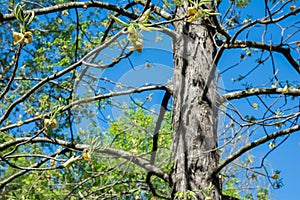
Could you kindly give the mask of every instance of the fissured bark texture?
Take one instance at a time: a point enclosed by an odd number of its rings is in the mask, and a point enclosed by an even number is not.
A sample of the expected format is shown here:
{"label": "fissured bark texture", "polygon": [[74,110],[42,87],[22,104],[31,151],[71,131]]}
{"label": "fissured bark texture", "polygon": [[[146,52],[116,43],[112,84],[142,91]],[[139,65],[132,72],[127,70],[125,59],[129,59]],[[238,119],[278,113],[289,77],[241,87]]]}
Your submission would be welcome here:
{"label": "fissured bark texture", "polygon": [[[174,200],[176,192],[194,191],[198,199],[211,199],[216,200],[221,199],[218,179],[210,176],[213,169],[217,166],[219,157],[216,150],[217,146],[217,110],[215,105],[216,97],[216,87],[208,80],[210,72],[214,75],[213,62],[215,51],[215,47],[208,29],[200,20],[190,23],[184,20],[174,23],[176,33],[180,35],[174,41],[173,47],[174,57],[174,111],[173,118],[174,132],[173,139],[174,165],[171,177],[172,185],[172,197]],[[185,16],[187,7],[182,6],[176,9],[176,16],[179,17]],[[209,190],[211,183],[213,190]],[[208,85],[207,92],[204,88]],[[204,194],[209,192],[208,196]]]}

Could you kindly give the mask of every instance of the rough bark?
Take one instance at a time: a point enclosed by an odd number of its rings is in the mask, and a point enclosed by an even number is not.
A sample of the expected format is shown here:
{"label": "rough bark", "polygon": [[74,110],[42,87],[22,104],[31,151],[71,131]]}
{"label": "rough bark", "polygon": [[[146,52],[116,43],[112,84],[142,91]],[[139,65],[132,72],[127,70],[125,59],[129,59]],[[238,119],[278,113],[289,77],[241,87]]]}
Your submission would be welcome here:
{"label": "rough bark", "polygon": [[[201,20],[194,23],[190,23],[183,21],[179,21],[174,24],[175,30],[180,36],[175,40],[173,45],[174,59],[174,111],[173,119],[174,131],[173,139],[174,165],[171,177],[172,186],[172,200],[177,192],[193,191],[196,195],[198,199],[221,199],[218,178],[211,177],[211,173],[218,164],[218,155],[216,151],[217,143],[217,110],[214,103],[215,102],[216,90],[212,83],[206,90],[204,89],[208,82],[209,74],[214,73],[213,64],[213,59],[216,49],[209,32],[207,28]],[[181,7],[177,9],[176,16],[183,17],[186,13],[187,4],[185,8]],[[210,184],[214,186],[212,190],[208,191]]]}

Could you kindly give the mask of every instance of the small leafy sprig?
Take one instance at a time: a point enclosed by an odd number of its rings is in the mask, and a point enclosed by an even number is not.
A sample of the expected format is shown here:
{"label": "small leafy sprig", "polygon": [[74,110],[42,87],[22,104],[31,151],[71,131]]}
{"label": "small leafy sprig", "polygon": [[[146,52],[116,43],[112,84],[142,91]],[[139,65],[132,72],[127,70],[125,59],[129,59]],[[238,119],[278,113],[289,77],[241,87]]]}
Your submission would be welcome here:
{"label": "small leafy sprig", "polygon": [[119,24],[120,24],[125,27],[127,27],[127,33],[128,31],[127,37],[128,41],[133,45],[127,48],[132,51],[136,51],[140,53],[142,52],[144,42],[142,38],[141,37],[141,32],[144,31],[151,32],[149,31],[160,30],[162,29],[155,27],[153,27],[153,24],[149,23],[148,22],[149,19],[154,17],[151,14],[151,9],[147,9],[143,14],[137,21],[131,22],[129,24],[120,19],[113,15],[110,17],[113,19]]}
{"label": "small leafy sprig", "polygon": [[45,118],[42,116],[41,118],[45,119],[44,120],[44,127],[46,130],[56,128],[58,127],[58,121],[56,119],[57,116],[63,108],[63,106],[54,106],[56,107],[52,107],[54,108],[52,109],[56,111],[52,114],[51,114],[50,118]]}
{"label": "small leafy sprig", "polygon": [[200,18],[204,18],[204,19],[210,16],[214,15],[218,15],[220,14],[213,11],[215,10],[209,9],[200,9],[202,5],[213,2],[211,1],[213,0],[202,0],[199,2],[189,0],[190,3],[194,5],[190,7],[188,7],[186,15],[187,19],[187,22],[192,22],[198,20]]}
{"label": "small leafy sprig", "polygon": [[23,5],[22,5],[18,3],[15,7],[14,10],[14,15],[19,22],[20,26],[20,32],[15,32],[14,30],[13,35],[14,45],[19,44],[27,44],[32,43],[32,32],[26,30],[29,25],[33,20],[35,15],[33,11],[26,13],[24,13],[23,9]]}
{"label": "small leafy sprig", "polygon": [[25,14],[23,10],[23,6],[22,5],[18,3],[15,7],[14,10],[14,14],[16,18],[20,23],[21,32],[23,33],[27,31],[26,30],[28,26],[33,20],[35,15],[33,11],[29,12],[30,13]]}

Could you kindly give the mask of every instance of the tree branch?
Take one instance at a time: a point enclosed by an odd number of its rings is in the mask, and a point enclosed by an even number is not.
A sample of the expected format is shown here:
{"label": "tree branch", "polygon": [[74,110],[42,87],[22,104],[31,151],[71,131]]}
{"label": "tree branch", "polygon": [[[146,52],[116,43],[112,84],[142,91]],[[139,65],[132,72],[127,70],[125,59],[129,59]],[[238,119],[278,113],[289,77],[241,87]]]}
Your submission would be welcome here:
{"label": "tree branch", "polygon": [[170,91],[166,86],[160,85],[155,85],[151,86],[146,86],[139,88],[132,89],[123,91],[116,92],[112,92],[107,94],[95,96],[78,100],[71,103],[63,108],[62,111],[66,110],[69,108],[79,104],[92,102],[117,96],[126,95],[136,93],[140,93],[144,91],[159,90],[164,90],[170,92]]}
{"label": "tree branch", "polygon": [[[53,6],[35,9],[24,11],[25,14],[29,13],[33,11],[36,15],[40,15],[52,13],[69,9],[78,8],[104,8],[109,10],[114,11],[120,14],[128,17],[132,19],[135,19],[139,16],[134,13],[128,12],[126,9],[118,7],[118,6],[104,2],[96,1],[90,1],[88,2],[71,2],[59,4]],[[8,21],[14,20],[15,18],[14,14],[6,14],[4,15],[3,16],[3,22]]]}
{"label": "tree branch", "polygon": [[247,89],[245,90],[228,93],[223,95],[224,103],[224,101],[229,100],[231,100],[243,98],[251,96],[260,95],[264,95],[264,94],[268,95],[273,94],[280,94],[294,96],[300,96],[300,89],[292,88],[285,89],[283,88],[250,88],[252,89]]}
{"label": "tree branch", "polygon": [[213,171],[212,176],[213,177],[214,177],[227,165],[234,160],[239,157],[243,154],[252,149],[269,141],[276,138],[284,135],[291,134],[295,132],[300,130],[300,125],[295,125],[293,127],[279,131],[269,135],[265,136],[250,143],[246,145],[230,156],[225,160]]}
{"label": "tree branch", "polygon": [[[264,18],[255,20],[255,21],[250,22],[250,23],[243,26],[237,31],[233,37],[232,36],[231,42],[234,42],[236,39],[240,34],[242,32],[246,29],[250,27],[252,27],[256,24],[273,24],[277,22],[279,22],[291,16],[295,15],[300,12],[300,8],[298,8],[278,18],[274,19],[267,20],[271,16],[265,16]],[[272,15],[275,15],[273,14],[279,11],[275,11]],[[281,6],[281,8],[279,10],[283,8]]]}
{"label": "tree branch", "polygon": [[[158,90],[162,90],[167,91],[170,93],[172,93],[172,91],[168,88],[167,87],[162,85],[163,86],[158,85],[154,85],[152,86],[146,86],[139,88],[132,89],[123,91],[115,92],[113,92],[106,94],[96,96],[82,99],[75,101],[63,107],[60,111],[61,112],[63,112],[73,107],[74,106],[82,104],[109,98],[119,96],[131,94],[136,93],[140,93],[145,91]],[[0,132],[2,132],[13,128],[20,127],[21,125],[17,123],[15,124],[13,124],[0,128]],[[35,121],[41,120],[41,116],[37,116],[30,119],[22,121],[23,122],[22,125],[31,123]],[[47,113],[42,116],[46,117],[44,116],[48,116],[57,111],[52,111],[54,112]],[[1,149],[1,144],[0,146],[0,151]]]}
{"label": "tree branch", "polygon": [[159,168],[155,166],[150,164],[148,160],[135,156],[131,153],[121,150],[117,149],[107,148],[103,150],[100,150],[101,153],[104,153],[121,157],[134,163],[137,165],[138,165],[146,170],[151,172],[162,179],[168,183],[169,183],[169,174],[165,172],[164,172]]}
{"label": "tree branch", "polygon": [[[152,148],[150,162],[151,165],[155,165],[156,153],[157,153],[158,145],[158,141],[159,131],[161,128],[161,126],[165,113],[166,112],[168,103],[171,96],[171,93],[168,91],[166,91],[161,104],[159,115],[157,119],[153,136],[152,141]],[[147,175],[146,179],[146,183],[147,183],[154,196],[157,196],[155,189],[152,184],[151,181],[152,172],[148,172]]]}
{"label": "tree branch", "polygon": [[[150,164],[149,161],[143,158],[136,156],[131,153],[122,150],[110,148],[106,148],[101,150],[97,150],[97,152],[116,156],[120,157],[132,162],[137,165],[163,179],[164,181],[169,182],[169,174],[163,171],[159,168],[155,166]],[[9,141],[0,144],[0,151],[2,151],[10,147],[29,140],[33,143],[50,143],[54,144],[59,145],[68,149],[72,149],[78,151],[82,151],[85,149],[89,149],[89,145],[83,144],[76,144],[64,140],[47,138],[45,137],[37,137],[33,139],[30,137],[24,137],[22,138],[15,138]],[[25,171],[23,174],[27,172],[29,170],[23,170]],[[2,181],[0,184],[0,190],[1,188]],[[41,165],[37,165],[37,167],[39,166]]]}
{"label": "tree branch", "polygon": [[11,75],[9,80],[5,88],[1,94],[0,95],[0,99],[2,99],[6,94],[9,90],[12,83],[15,77],[19,62],[19,61],[21,50],[23,46],[24,45],[19,45],[18,49],[15,54],[15,61],[12,73],[12,75]]}
{"label": "tree branch", "polygon": [[[174,17],[163,9],[158,6],[156,6],[149,1],[150,3],[149,2],[149,7],[151,7],[154,12],[163,18],[167,20],[172,20],[173,18]],[[145,6],[147,5],[148,1],[145,3],[145,1],[138,0],[134,1],[137,2],[137,3],[142,5]]]}
{"label": "tree branch", "polygon": [[[27,169],[25,170],[21,170],[18,172],[7,178],[0,182],[0,190],[4,188],[6,185],[7,184],[11,182],[13,180],[21,176],[30,171],[31,170]],[[40,166],[49,160],[49,158],[46,158],[42,160],[41,161],[34,164],[29,167],[31,168],[36,168]],[[67,152],[69,150],[65,149],[61,151],[60,150],[59,154],[62,154]],[[31,138],[29,137],[26,138],[25,137],[23,141],[20,142],[23,142]],[[53,154],[50,156],[53,157],[57,154],[57,152]]]}
{"label": "tree branch", "polygon": [[158,136],[165,113],[166,112],[168,103],[171,96],[171,93],[168,91],[167,90],[164,96],[162,101],[158,118],[156,124],[153,136],[152,150],[150,163],[153,164],[155,163],[156,152],[158,147]]}
{"label": "tree branch", "polygon": [[[247,47],[256,48],[269,51],[274,51],[282,54],[297,72],[300,74],[300,67],[298,63],[293,58],[291,55],[290,50],[290,48],[284,48],[282,44],[278,45],[270,45],[262,43],[249,41],[244,41],[236,40],[236,41],[224,44],[224,47],[228,49],[235,48],[245,48]],[[224,42],[222,41],[217,41],[217,44],[222,45]]]}
{"label": "tree branch", "polygon": [[122,30],[112,37],[106,42],[93,50],[84,56],[82,59],[63,70],[59,72],[52,74],[52,75],[45,78],[41,81],[35,85],[29,90],[19,98],[12,103],[6,110],[6,111],[2,116],[0,119],[0,125],[8,117],[10,113],[14,108],[17,105],[22,102],[37,90],[46,83],[50,81],[58,78],[78,67],[86,60],[96,53],[98,53],[102,50],[109,46],[112,43],[118,38],[124,34],[124,30]]}

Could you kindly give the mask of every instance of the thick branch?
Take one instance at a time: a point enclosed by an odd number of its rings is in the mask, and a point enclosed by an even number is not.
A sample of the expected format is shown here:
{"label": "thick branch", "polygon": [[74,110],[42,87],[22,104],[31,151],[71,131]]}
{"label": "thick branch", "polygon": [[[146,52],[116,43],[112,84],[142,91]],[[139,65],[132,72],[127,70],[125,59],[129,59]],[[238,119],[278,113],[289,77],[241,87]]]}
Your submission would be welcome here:
{"label": "thick branch", "polygon": [[292,88],[287,89],[281,88],[252,88],[250,89],[239,91],[228,93],[223,95],[224,100],[231,100],[243,98],[251,96],[259,95],[263,95],[280,94],[294,96],[300,96],[300,89]]}
{"label": "thick branch", "polygon": [[151,86],[147,86],[139,88],[132,89],[123,91],[113,92],[107,94],[95,96],[88,98],[82,99],[75,101],[70,104],[66,106],[62,109],[63,111],[68,109],[69,108],[79,104],[86,103],[87,103],[100,100],[105,99],[112,97],[118,96],[131,94],[135,93],[139,93],[145,91],[158,90],[162,90],[169,91],[169,89],[165,86],[158,85],[155,85]]}
{"label": "thick branch", "polygon": [[[293,67],[298,73],[299,75],[300,73],[300,66],[292,56],[290,52],[290,48],[284,48],[283,45],[270,45],[262,43],[249,41],[241,41],[237,40],[232,43],[226,43],[225,42],[224,47],[228,49],[235,48],[244,48],[248,47],[260,49],[270,51],[274,51],[282,54]],[[224,43],[221,41],[217,41],[218,45],[222,45]]]}
{"label": "thick branch", "polygon": [[157,176],[161,178],[168,183],[169,183],[169,174],[165,172],[164,172],[159,168],[155,166],[150,164],[148,160],[135,156],[131,153],[122,150],[116,149],[108,148],[103,150],[102,150],[99,152],[121,157],[134,163],[138,165],[148,171],[151,172]]}
{"label": "thick branch", "polygon": [[[166,112],[168,103],[171,96],[171,93],[168,91],[166,91],[161,104],[159,115],[157,119],[152,140],[152,149],[151,153],[150,164],[153,165],[155,164],[156,155],[158,147],[158,143],[159,131],[161,129],[161,125],[164,118],[165,112]],[[146,183],[149,185],[150,189],[155,196],[157,195],[155,189],[152,184],[151,181],[152,172],[148,172],[147,175],[146,179]]]}
{"label": "thick branch", "polygon": [[[110,148],[106,148],[102,150],[97,150],[97,152],[116,156],[123,158],[136,164],[148,171],[150,171],[157,176],[163,179],[164,181],[169,182],[169,175],[161,170],[161,169],[155,166],[150,164],[148,160],[139,157],[134,155],[133,154],[122,150]],[[70,142],[58,139],[54,139],[43,137],[37,137],[33,139],[30,137],[24,137],[22,138],[16,138],[12,140],[0,144],[0,151],[2,151],[10,147],[26,141],[30,140],[31,143],[50,143],[60,145],[60,146],[72,149],[79,151],[82,151],[89,148],[89,145],[83,144],[74,144]],[[25,171],[23,174],[26,173]]]}
{"label": "thick branch", "polygon": [[42,142],[47,143],[45,142],[51,143],[70,148],[81,149],[87,149],[88,146],[86,145],[73,145],[69,142],[63,140],[47,138],[45,137],[38,137],[34,138],[30,137],[23,137],[19,138],[15,138],[6,142],[0,144],[0,151],[3,151],[8,148],[16,145],[22,143],[29,141],[31,142],[29,143],[35,143]]}
{"label": "thick branch", "polygon": [[[168,92],[171,93],[170,89],[165,86],[155,85],[151,86],[146,86],[144,87],[127,90],[115,92],[113,92],[106,94],[95,96],[74,101],[68,105],[64,106],[61,110],[61,112],[63,112],[73,107],[74,106],[82,104],[109,98],[119,96],[131,94],[145,92],[143,91],[159,90],[163,90]],[[21,125],[17,123],[15,124],[11,124],[11,125],[0,128],[0,132],[1,132],[17,127],[21,126]],[[26,120],[23,121],[22,125],[25,124],[31,123],[38,120],[41,120],[41,118],[42,117],[39,116]],[[51,113],[48,113],[43,116],[46,116],[51,115]],[[1,144],[0,146],[0,151],[1,149]]]}
{"label": "thick branch", "polygon": [[217,174],[227,165],[234,160],[239,157],[243,154],[252,149],[269,141],[276,138],[284,135],[291,134],[295,132],[300,130],[300,125],[296,125],[290,128],[280,131],[276,132],[272,134],[268,135],[246,145],[240,149],[235,153],[232,155],[231,155],[225,160],[215,169],[213,173],[212,172],[213,177]]}
{"label": "thick branch", "polygon": [[153,136],[152,150],[150,163],[153,164],[155,163],[156,152],[158,148],[158,141],[159,131],[161,127],[161,126],[165,113],[166,112],[168,103],[171,96],[171,93],[168,91],[167,90],[164,96],[162,101],[158,118],[156,124]]}
{"label": "thick branch", "polygon": [[[24,14],[34,11],[35,15],[40,15],[52,13],[69,9],[78,8],[102,8],[117,12],[118,13],[122,15],[126,16],[132,19],[137,19],[138,15],[129,12],[125,9],[119,7],[115,5],[104,2],[96,1],[90,1],[88,2],[71,2],[59,4],[53,6],[35,9],[25,11]],[[10,21],[15,19],[15,18],[14,14],[5,14],[3,17],[3,21]]]}

